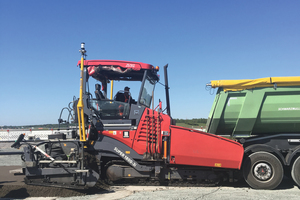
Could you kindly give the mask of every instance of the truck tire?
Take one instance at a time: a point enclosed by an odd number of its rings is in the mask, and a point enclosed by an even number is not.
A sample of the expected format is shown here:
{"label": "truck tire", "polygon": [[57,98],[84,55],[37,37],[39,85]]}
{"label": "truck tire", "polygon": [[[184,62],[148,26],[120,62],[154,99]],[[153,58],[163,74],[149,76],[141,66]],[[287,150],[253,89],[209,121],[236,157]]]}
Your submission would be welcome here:
{"label": "truck tire", "polygon": [[294,181],[298,186],[299,188],[300,186],[300,155],[294,162],[292,168],[291,175]]}
{"label": "truck tire", "polygon": [[243,167],[243,175],[245,180],[249,185],[250,186],[255,189],[275,189],[281,182],[283,178],[284,171],[281,163],[277,157],[270,153],[261,151],[260,152],[256,152],[252,154],[248,157],[245,160]]}

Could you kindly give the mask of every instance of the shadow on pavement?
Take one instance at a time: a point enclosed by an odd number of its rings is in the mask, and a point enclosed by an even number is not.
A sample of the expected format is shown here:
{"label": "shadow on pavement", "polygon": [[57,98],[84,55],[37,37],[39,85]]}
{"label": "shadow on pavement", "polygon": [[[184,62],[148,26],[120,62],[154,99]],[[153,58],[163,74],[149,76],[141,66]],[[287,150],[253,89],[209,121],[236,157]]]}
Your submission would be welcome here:
{"label": "shadow on pavement", "polygon": [[[295,183],[294,182],[291,178],[284,176],[282,182],[280,184],[275,190],[283,190],[290,189],[295,187]],[[239,188],[250,188],[250,186],[244,181],[246,180],[240,180],[238,181],[233,183],[225,182],[218,185],[221,186],[232,187]]]}

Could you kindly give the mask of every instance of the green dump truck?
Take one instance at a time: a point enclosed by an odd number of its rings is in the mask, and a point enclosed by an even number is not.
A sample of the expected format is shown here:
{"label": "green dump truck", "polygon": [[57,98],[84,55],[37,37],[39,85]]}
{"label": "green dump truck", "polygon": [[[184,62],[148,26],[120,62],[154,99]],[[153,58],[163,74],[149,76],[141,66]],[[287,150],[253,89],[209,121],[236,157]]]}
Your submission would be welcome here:
{"label": "green dump truck", "polygon": [[227,136],[236,140],[243,144],[245,150],[243,174],[245,179],[250,186],[254,187],[265,182],[281,181],[284,174],[291,175],[296,184],[300,187],[300,77],[267,77],[269,78],[238,80],[224,80],[212,81],[209,85],[213,88],[218,88],[217,92],[207,123],[207,132],[219,135]]}

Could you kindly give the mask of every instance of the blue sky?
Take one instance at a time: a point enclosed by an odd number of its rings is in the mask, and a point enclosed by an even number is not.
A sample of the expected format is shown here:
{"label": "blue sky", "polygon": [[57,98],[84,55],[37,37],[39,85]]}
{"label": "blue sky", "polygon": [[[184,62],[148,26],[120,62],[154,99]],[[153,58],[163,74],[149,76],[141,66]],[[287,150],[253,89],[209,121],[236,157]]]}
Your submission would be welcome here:
{"label": "blue sky", "polygon": [[[80,71],[76,65],[80,57],[79,49],[81,42],[86,42],[87,59],[107,59],[137,61],[162,67],[160,73],[163,82],[163,66],[168,63],[171,105],[171,113],[174,118],[207,118],[215,96],[205,90],[205,86],[210,80],[233,79],[245,79],[260,78],[272,76],[300,76],[300,25],[300,1],[257,0],[247,1],[234,0],[204,1],[197,0],[179,1],[172,0],[158,1],[121,0],[109,1],[103,0],[91,1],[45,1],[1,0],[0,5],[0,23],[1,27],[0,40],[1,77],[0,82],[0,125],[24,125],[56,123],[61,109],[66,106],[72,100],[74,95],[79,97],[79,83]],[[164,87],[156,85],[155,102],[160,98],[165,105]],[[119,89],[124,86],[116,86],[115,91]],[[130,90],[135,95],[134,87]]]}

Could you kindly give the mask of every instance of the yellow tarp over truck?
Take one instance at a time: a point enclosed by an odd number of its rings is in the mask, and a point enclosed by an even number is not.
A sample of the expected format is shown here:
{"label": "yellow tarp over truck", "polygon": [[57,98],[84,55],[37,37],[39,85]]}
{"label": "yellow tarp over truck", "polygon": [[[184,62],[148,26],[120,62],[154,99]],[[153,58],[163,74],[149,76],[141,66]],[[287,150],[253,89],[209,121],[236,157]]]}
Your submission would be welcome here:
{"label": "yellow tarp over truck", "polygon": [[278,86],[300,86],[300,76],[296,76],[294,77],[270,77],[257,79],[253,79],[233,80],[215,80],[211,81],[211,87],[213,88],[222,87],[225,92],[228,91],[236,91],[261,87],[274,87],[275,83]]}

